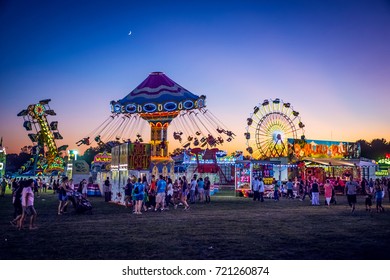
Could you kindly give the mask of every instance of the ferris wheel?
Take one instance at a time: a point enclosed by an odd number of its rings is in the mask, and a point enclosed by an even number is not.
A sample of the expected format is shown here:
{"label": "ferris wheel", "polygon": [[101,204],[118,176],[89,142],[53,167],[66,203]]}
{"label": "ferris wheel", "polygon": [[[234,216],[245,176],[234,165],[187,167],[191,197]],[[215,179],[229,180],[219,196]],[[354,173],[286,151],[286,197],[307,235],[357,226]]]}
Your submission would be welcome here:
{"label": "ferris wheel", "polygon": [[286,157],[288,154],[288,138],[299,139],[297,138],[304,139],[304,125],[301,120],[298,111],[294,110],[290,103],[285,102],[278,98],[275,99],[266,99],[261,103],[254,107],[253,111],[247,120],[247,124],[245,136],[247,143],[247,150],[253,159],[260,159],[276,157]]}

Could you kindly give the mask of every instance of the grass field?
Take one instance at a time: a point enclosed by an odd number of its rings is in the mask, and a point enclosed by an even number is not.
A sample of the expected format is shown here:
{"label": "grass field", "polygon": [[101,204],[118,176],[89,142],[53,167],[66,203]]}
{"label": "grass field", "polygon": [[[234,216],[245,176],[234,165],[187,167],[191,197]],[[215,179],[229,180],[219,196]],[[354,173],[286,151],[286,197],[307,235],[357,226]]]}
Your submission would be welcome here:
{"label": "grass field", "polygon": [[382,214],[365,212],[363,197],[358,197],[357,211],[352,215],[344,197],[339,195],[337,205],[332,205],[330,209],[324,206],[310,206],[309,201],[289,200],[283,199],[278,202],[267,200],[263,203],[255,202],[250,199],[234,197],[232,192],[225,191],[212,198],[212,204],[192,204],[190,211],[184,211],[180,208],[160,213],[147,212],[142,215],[134,215],[127,209],[122,206],[103,202],[103,198],[90,198],[94,208],[91,214],[75,214],[72,208],[69,214],[57,216],[57,196],[49,192],[36,199],[35,205],[38,212],[37,225],[40,229],[33,231],[25,230],[19,231],[9,223],[13,215],[10,193],[0,200],[0,259],[74,259],[78,260],[89,259],[115,259],[119,260],[130,259],[285,259],[390,259],[390,211],[387,197],[384,206],[388,211]]}

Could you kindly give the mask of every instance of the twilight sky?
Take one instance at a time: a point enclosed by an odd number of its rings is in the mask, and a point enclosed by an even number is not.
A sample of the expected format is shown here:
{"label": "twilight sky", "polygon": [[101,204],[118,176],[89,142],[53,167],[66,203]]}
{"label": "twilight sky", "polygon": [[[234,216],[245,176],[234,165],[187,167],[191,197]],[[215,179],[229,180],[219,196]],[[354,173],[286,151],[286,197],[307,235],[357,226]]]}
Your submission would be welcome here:
{"label": "twilight sky", "polygon": [[[355,141],[359,139],[390,138],[390,2],[377,0],[303,1],[202,1],[82,1],[18,1],[5,0],[0,2],[0,90],[1,94],[0,113],[0,133],[9,152],[18,152],[23,145],[32,145],[22,124],[22,118],[16,116],[19,111],[42,99],[52,98],[51,106],[58,114],[48,120],[59,120],[59,129],[64,138],[58,145],[68,144],[70,148],[76,148],[75,142],[97,127],[110,115],[109,102],[123,98],[147,77],[150,72],[161,71],[176,82],[197,95],[207,95],[207,107],[237,135],[236,139],[222,148],[230,151],[246,149],[244,136],[246,120],[255,105],[267,98],[281,98],[301,113],[308,139]],[[177,145],[170,137],[171,150]]]}

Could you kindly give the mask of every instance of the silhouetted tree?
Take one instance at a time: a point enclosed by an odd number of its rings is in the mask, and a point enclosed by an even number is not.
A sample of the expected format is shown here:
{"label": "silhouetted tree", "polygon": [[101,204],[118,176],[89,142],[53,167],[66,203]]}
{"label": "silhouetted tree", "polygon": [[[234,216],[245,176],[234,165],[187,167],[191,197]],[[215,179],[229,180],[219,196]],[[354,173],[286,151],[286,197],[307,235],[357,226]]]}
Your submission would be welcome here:
{"label": "silhouetted tree", "polygon": [[386,153],[390,153],[390,142],[388,142],[384,139],[383,138],[381,139],[373,139],[370,143],[365,140],[358,140],[357,143],[360,143],[361,149],[361,156],[370,159],[378,160],[384,157]]}

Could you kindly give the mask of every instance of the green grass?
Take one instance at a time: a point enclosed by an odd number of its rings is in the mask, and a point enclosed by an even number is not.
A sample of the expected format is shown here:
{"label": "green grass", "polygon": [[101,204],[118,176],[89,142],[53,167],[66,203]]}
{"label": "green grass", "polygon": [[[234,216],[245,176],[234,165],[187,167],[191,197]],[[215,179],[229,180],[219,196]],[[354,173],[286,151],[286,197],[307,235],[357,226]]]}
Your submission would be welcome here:
{"label": "green grass", "polygon": [[57,196],[50,193],[44,194],[36,200],[38,230],[34,231],[25,230],[19,231],[9,224],[13,214],[10,193],[0,200],[0,259],[168,259],[354,259],[390,259],[390,211],[387,197],[384,206],[389,210],[383,214],[367,213],[364,209],[363,197],[358,197],[357,211],[352,216],[344,197],[338,196],[338,204],[328,209],[324,206],[311,207],[309,201],[289,200],[282,199],[279,203],[268,199],[263,203],[254,202],[250,199],[234,197],[234,192],[226,190],[213,197],[211,205],[199,204],[191,205],[190,211],[186,212],[180,208],[160,213],[148,212],[141,215],[134,215],[127,209],[122,206],[103,202],[103,198],[90,198],[94,208],[92,214],[74,214],[72,208],[68,215],[57,216]]}

